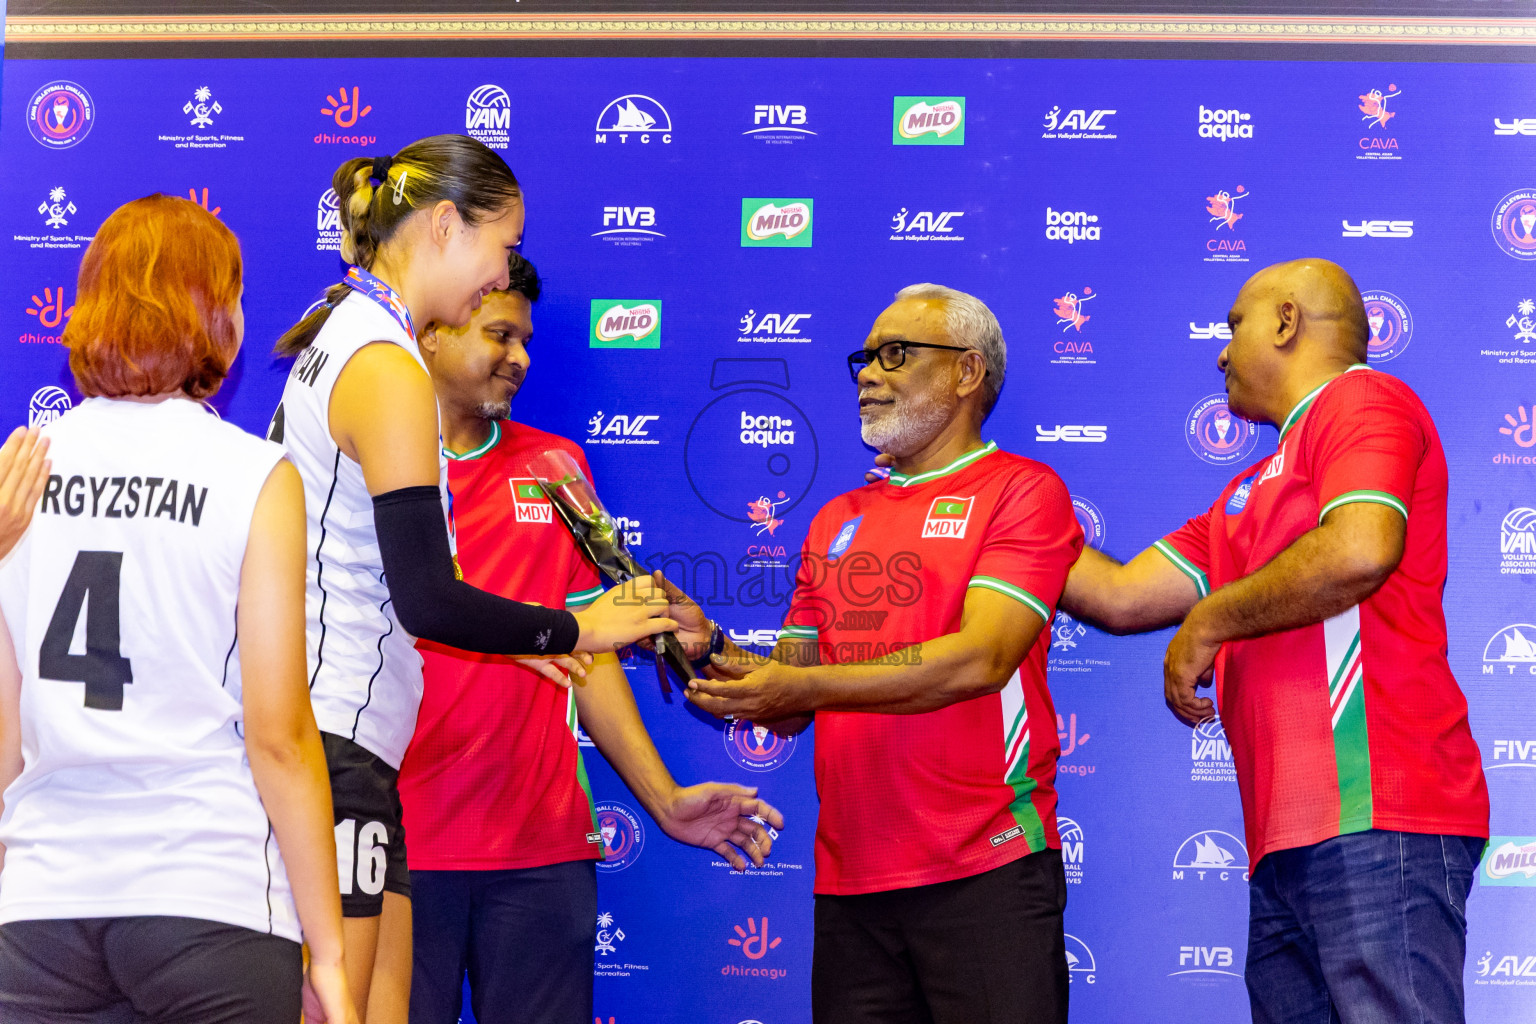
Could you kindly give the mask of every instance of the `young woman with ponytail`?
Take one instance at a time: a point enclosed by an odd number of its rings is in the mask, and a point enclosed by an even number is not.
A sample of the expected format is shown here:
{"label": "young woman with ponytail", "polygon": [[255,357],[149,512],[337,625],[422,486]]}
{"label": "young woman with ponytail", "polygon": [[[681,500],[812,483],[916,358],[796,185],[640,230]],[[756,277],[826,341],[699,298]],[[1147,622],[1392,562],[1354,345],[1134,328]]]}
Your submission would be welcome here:
{"label": "young woman with ponytail", "polygon": [[512,602],[462,583],[451,549],[451,496],[447,495],[434,391],[416,340],[428,324],[464,325],[488,293],[508,286],[508,254],[521,240],[525,214],[520,185],[500,156],[465,135],[442,135],[416,141],[392,156],[348,160],[333,176],[343,230],[342,257],[352,266],[324,301],[278,341],[277,353],[296,358],[268,436],[286,447],[304,482],[308,521],[308,646],[311,698],[326,750],[332,785],[349,978],[357,1006],[371,1024],[406,1021],[411,970],[410,892],[396,778],[412,734],[422,691],[421,661],[413,646],[415,636],[474,652],[537,657],[541,673],[565,686],[596,654],[676,626],[665,614],[666,600],[647,578],[612,592],[579,613]]}

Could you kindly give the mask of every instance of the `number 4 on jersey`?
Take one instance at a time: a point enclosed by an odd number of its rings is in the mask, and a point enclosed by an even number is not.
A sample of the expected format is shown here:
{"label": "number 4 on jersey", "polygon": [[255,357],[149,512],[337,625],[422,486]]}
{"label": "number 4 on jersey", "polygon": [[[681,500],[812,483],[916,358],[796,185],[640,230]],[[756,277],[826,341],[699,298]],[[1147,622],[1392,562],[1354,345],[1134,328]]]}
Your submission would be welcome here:
{"label": "number 4 on jersey", "polygon": [[[39,649],[39,676],[53,681],[85,683],[84,705],[88,708],[115,711],[123,708],[124,686],[133,681],[130,661],[120,654],[119,600],[122,552],[79,551]],[[84,654],[71,653],[80,621],[84,612]]]}

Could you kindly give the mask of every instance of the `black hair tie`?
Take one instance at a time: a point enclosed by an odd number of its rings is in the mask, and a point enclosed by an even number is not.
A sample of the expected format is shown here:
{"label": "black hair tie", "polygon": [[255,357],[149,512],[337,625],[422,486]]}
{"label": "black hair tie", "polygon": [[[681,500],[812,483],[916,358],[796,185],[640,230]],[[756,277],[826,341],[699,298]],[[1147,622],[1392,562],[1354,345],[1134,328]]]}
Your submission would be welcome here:
{"label": "black hair tie", "polygon": [[370,177],[382,184],[387,184],[389,172],[392,166],[393,160],[392,156],[373,157]]}

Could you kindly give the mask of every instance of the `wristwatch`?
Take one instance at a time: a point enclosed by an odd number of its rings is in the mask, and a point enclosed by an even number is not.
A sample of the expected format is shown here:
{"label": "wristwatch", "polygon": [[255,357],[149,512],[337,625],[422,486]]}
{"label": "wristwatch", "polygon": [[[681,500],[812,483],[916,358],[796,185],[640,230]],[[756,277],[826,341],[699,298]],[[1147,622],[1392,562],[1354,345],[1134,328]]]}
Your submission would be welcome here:
{"label": "wristwatch", "polygon": [[702,657],[690,662],[696,674],[701,674],[710,663],[712,656],[723,652],[725,641],[725,633],[717,622],[711,620],[711,635],[706,651]]}

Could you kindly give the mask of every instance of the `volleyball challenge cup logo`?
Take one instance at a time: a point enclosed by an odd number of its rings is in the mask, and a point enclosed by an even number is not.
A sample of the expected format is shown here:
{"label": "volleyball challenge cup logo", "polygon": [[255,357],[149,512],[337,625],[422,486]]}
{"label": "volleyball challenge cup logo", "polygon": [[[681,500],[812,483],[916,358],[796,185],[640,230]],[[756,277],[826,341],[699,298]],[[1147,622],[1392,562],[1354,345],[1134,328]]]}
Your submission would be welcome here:
{"label": "volleyball challenge cup logo", "polygon": [[1492,231],[1496,242],[1502,250],[1512,257],[1523,260],[1536,260],[1536,189],[1521,189],[1506,195],[1496,207],[1492,219]]}
{"label": "volleyball challenge cup logo", "polygon": [[1258,441],[1258,425],[1233,415],[1229,410],[1225,394],[1215,394],[1201,399],[1191,410],[1186,421],[1186,439],[1191,451],[1202,460],[1214,465],[1226,466],[1247,458],[1256,449]]}
{"label": "volleyball challenge cup logo", "polygon": [[1412,333],[1412,318],[1406,304],[1392,293],[1376,290],[1362,292],[1369,327],[1368,348],[1368,360],[1373,363],[1389,361],[1402,353],[1410,344]]}
{"label": "volleyball challenge cup logo", "polygon": [[781,735],[764,726],[742,719],[738,719],[726,723],[723,736],[726,751],[735,764],[747,770],[765,772],[778,768],[790,759],[797,743],[797,737]]}
{"label": "volleyball challenge cup logo", "polygon": [[633,864],[639,857],[644,847],[644,828],[637,813],[625,804],[614,802],[598,803],[594,808],[594,816],[603,850],[603,859],[596,864],[600,872],[610,873],[623,870]]}
{"label": "volleyball challenge cup logo", "polygon": [[63,79],[45,84],[34,93],[29,101],[27,111],[28,126],[34,139],[48,148],[57,149],[69,148],[84,140],[94,123],[94,104],[89,94],[78,84]]}

